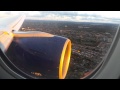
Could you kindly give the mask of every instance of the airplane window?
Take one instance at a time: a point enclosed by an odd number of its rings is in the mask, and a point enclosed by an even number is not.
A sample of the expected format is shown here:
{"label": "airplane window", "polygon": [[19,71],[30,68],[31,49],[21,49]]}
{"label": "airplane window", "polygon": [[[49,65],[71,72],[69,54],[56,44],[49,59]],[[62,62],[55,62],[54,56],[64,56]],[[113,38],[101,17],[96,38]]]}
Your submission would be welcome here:
{"label": "airplane window", "polygon": [[[104,12],[89,12],[85,12],[61,11],[47,11],[41,12],[37,11],[32,14],[27,12],[24,12],[25,14],[28,13],[26,18],[22,25],[22,26],[19,31],[20,33],[13,31],[15,35],[14,34],[15,38],[9,48],[6,54],[12,63],[22,71],[31,76],[31,77],[47,79],[48,77],[55,78],[49,73],[54,73],[53,75],[56,75],[53,71],[47,69],[48,73],[44,72],[45,68],[38,70],[39,66],[52,68],[55,67],[60,68],[59,65],[54,65],[53,63],[51,67],[48,65],[52,62],[46,62],[43,66],[42,62],[36,63],[38,60],[39,56],[41,56],[40,60],[41,59],[47,60],[48,59],[52,61],[53,60],[51,52],[54,53],[55,58],[59,57],[59,53],[58,55],[59,49],[57,48],[62,48],[61,45],[62,42],[66,42],[67,44],[64,57],[63,62],[60,62],[63,68],[58,70],[62,70],[60,71],[62,72],[59,71],[59,78],[72,79],[78,79],[83,78],[91,73],[103,60],[110,47],[116,33],[118,26],[118,21],[115,16],[115,18],[113,21],[113,17],[107,17],[108,14]],[[63,40],[55,38],[51,45],[47,43],[46,42],[47,42],[51,43],[49,38],[55,37],[59,38],[57,36],[64,37],[65,37]],[[45,36],[47,32],[47,37],[40,36],[39,34],[41,31]],[[69,56],[70,48],[71,50],[71,54],[70,61],[68,60]],[[35,37],[39,37],[44,38],[44,41],[41,40],[36,38]],[[32,32],[33,34],[28,34],[25,32]],[[45,45],[46,46],[53,49],[46,49]],[[55,45],[56,43],[60,44],[56,47]],[[16,55],[13,53],[17,53],[17,51],[19,55]],[[31,38],[31,35],[33,36],[34,38]],[[23,63],[24,59],[26,61]],[[41,42],[44,42],[44,43],[41,44]],[[58,35],[56,36],[52,36],[54,35]],[[71,44],[71,49],[70,47]],[[55,50],[58,49],[57,51]],[[45,52],[43,51],[46,50]],[[17,58],[18,60],[15,59]]]}

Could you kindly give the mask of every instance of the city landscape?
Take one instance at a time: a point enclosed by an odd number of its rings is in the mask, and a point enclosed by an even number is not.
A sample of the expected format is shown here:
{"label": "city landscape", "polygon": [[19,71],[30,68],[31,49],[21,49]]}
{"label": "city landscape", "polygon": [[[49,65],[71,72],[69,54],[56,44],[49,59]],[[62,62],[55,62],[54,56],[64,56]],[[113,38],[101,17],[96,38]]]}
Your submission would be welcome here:
{"label": "city landscape", "polygon": [[119,24],[103,23],[99,23],[83,22],[79,22],[61,21],[57,21],[33,20],[25,20],[20,30],[23,31],[39,31],[46,32],[52,34],[61,36],[66,37],[70,39],[72,43],[72,52],[70,64],[69,69],[67,74],[66,79],[79,79],[83,77],[88,73],[90,72],[102,61],[106,54],[111,44],[116,32],[118,25]]}

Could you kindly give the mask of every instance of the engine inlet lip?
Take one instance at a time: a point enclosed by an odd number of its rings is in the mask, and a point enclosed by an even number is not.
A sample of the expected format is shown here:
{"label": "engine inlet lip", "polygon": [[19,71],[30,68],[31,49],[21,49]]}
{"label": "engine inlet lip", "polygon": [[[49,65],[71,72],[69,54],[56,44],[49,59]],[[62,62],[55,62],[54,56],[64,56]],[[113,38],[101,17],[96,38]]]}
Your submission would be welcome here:
{"label": "engine inlet lip", "polygon": [[70,61],[71,53],[71,41],[68,39],[67,39],[63,47],[63,49],[61,55],[59,67],[59,79],[64,79],[67,73]]}

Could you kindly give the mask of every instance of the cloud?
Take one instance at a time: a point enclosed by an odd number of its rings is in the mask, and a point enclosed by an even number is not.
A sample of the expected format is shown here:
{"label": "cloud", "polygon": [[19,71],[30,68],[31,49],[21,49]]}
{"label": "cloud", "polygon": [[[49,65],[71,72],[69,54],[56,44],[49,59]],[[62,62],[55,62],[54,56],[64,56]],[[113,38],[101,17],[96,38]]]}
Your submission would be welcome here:
{"label": "cloud", "polygon": [[39,19],[48,20],[60,20],[75,21],[81,21],[96,22],[104,22],[109,20],[105,19],[107,18],[100,15],[92,13],[91,14],[85,13],[82,12],[82,13],[79,12],[78,14],[78,11],[39,11],[39,14],[35,14],[31,16],[31,15],[28,16],[35,17],[39,17]]}
{"label": "cloud", "polygon": [[25,14],[27,17],[27,19],[35,19],[50,20],[59,20],[72,21],[76,21],[81,22],[79,21],[92,22],[112,22],[119,23],[120,21],[120,13],[119,11],[115,12],[110,11],[112,12],[106,11],[108,12],[100,11],[101,12],[97,11],[0,11],[0,17],[5,17],[11,15],[20,15]]}
{"label": "cloud", "polygon": [[44,16],[46,16],[50,14],[58,16],[75,16],[79,13],[72,11],[40,11],[38,12]]}

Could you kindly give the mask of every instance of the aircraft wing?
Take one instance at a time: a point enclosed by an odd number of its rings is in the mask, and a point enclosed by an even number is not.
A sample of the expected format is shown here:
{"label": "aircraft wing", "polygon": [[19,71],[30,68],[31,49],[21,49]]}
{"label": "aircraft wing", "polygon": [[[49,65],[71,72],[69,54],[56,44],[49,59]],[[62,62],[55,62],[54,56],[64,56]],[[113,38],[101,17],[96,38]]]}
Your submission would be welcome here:
{"label": "aircraft wing", "polygon": [[10,31],[14,30],[18,31],[23,23],[24,19],[25,19],[25,15],[21,15],[23,16],[13,16],[0,19],[0,33],[1,31],[12,32]]}
{"label": "aircraft wing", "polygon": [[12,31],[18,31],[23,23],[23,22],[25,18],[24,14],[23,16],[13,16],[0,19],[0,46],[2,50],[2,51],[6,51],[13,39],[13,36]]}

